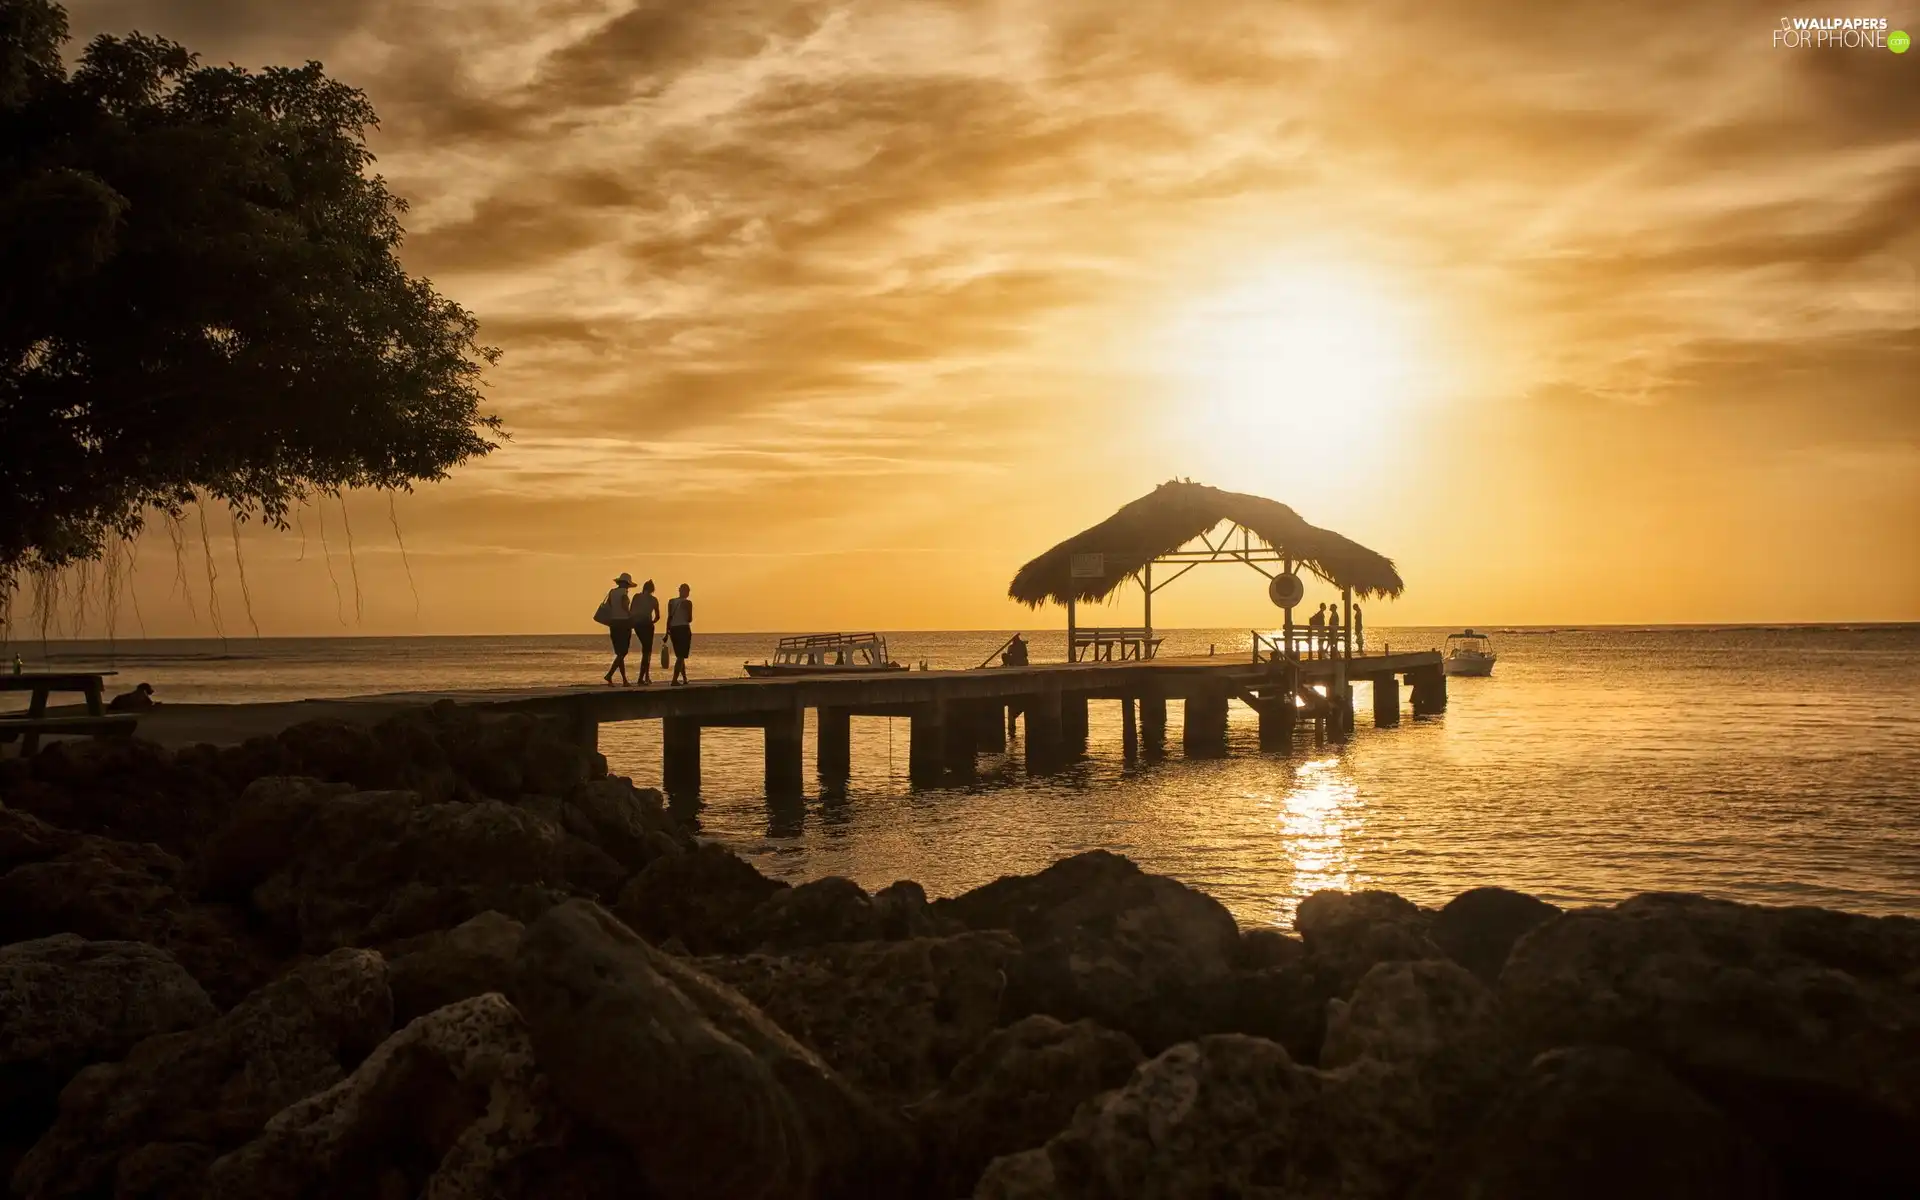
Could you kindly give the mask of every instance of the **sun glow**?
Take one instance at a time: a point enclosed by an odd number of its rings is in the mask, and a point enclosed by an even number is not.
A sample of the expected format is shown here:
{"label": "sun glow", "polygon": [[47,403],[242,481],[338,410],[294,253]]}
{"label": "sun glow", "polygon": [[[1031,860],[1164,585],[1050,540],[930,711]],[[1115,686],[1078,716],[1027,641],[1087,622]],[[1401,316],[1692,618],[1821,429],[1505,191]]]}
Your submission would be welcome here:
{"label": "sun glow", "polygon": [[1348,478],[1353,455],[1380,451],[1404,440],[1415,408],[1431,391],[1434,379],[1421,322],[1412,305],[1376,278],[1348,267],[1296,262],[1249,275],[1176,314],[1161,345],[1159,368],[1169,381],[1169,436],[1216,474],[1251,483],[1277,474],[1322,484]]}

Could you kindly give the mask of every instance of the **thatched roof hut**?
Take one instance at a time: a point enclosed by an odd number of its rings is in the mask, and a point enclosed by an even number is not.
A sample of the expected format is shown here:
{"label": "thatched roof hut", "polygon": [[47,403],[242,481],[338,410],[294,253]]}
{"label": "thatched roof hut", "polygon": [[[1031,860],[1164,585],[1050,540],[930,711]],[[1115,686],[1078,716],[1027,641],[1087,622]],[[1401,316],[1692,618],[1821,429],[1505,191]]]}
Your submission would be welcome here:
{"label": "thatched roof hut", "polygon": [[[1113,516],[1059,543],[1021,568],[1009,586],[1009,597],[1035,608],[1045,603],[1089,602],[1104,599],[1157,558],[1174,552],[1226,520],[1240,525],[1285,558],[1291,559],[1336,587],[1351,588],[1357,597],[1399,596],[1405,585],[1390,559],[1339,534],[1310,524],[1289,507],[1273,500],[1185,481],[1171,481],[1119,509]],[[1105,556],[1105,570],[1102,578],[1073,578],[1072,557],[1096,552]]]}

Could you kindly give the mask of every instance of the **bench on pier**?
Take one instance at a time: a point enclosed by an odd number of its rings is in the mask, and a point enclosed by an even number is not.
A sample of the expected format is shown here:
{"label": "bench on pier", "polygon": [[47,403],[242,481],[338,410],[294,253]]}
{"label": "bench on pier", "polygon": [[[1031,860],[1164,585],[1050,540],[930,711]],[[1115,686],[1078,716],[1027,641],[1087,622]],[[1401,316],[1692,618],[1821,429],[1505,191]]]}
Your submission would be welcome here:
{"label": "bench on pier", "polygon": [[[104,675],[100,673],[74,672],[37,672],[0,675],[0,691],[27,691],[31,693],[28,710],[23,714],[0,714],[0,745],[22,738],[22,755],[30,755],[37,751],[42,735],[131,736],[139,720],[135,713],[107,713],[103,701]],[[48,716],[46,712],[49,696],[56,692],[78,692],[84,696],[86,712],[82,714]]]}
{"label": "bench on pier", "polygon": [[1096,627],[1092,628],[1076,628],[1072,634],[1070,651],[1072,661],[1116,661],[1115,650],[1119,650],[1118,661],[1153,659],[1163,639],[1150,636],[1150,631],[1142,627]]}

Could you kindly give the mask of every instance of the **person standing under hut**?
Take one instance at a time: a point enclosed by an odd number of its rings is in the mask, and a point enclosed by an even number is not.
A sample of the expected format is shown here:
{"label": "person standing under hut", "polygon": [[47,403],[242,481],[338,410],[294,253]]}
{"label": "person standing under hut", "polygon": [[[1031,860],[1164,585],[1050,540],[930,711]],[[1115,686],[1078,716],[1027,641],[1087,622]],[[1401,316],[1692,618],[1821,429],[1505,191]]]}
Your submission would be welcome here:
{"label": "person standing under hut", "polygon": [[1341,621],[1339,605],[1337,603],[1329,607],[1326,624],[1327,657],[1332,658],[1340,657],[1340,631]]}
{"label": "person standing under hut", "polygon": [[642,583],[640,591],[632,600],[631,617],[634,631],[640,641],[641,657],[638,683],[643,686],[651,683],[651,664],[656,627],[660,614],[660,606],[656,597],[654,581],[650,579]]}
{"label": "person standing under hut", "polygon": [[1355,653],[1364,653],[1364,635],[1363,612],[1360,604],[1355,604],[1352,609],[1351,630]]}
{"label": "person standing under hut", "polygon": [[1318,657],[1322,651],[1326,620],[1326,606],[1323,602],[1314,614],[1308,618],[1308,657]]}
{"label": "person standing under hut", "polygon": [[614,580],[614,586],[607,595],[595,617],[608,627],[614,659],[603,679],[611,687],[614,675],[618,671],[623,686],[629,686],[625,663],[626,656],[630,648],[633,629],[629,592],[635,586],[630,574],[623,572]]}
{"label": "person standing under hut", "polygon": [[686,661],[690,654],[692,631],[693,608],[690,598],[690,585],[683,583],[678,587],[678,595],[667,602],[667,633],[674,655],[673,673],[669,685],[681,685],[687,683]]}

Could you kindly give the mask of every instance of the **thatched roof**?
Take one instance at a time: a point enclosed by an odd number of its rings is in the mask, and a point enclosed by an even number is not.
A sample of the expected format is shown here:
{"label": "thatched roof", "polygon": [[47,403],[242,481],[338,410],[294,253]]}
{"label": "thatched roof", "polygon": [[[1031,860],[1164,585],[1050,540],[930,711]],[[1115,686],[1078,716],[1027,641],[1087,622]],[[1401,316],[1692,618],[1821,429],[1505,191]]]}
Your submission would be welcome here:
{"label": "thatched roof", "polygon": [[[1391,560],[1339,534],[1309,524],[1287,505],[1268,499],[1185,481],[1171,481],[1119,509],[1113,516],[1063,541],[1022,567],[1009,586],[1009,597],[1035,608],[1046,602],[1096,601],[1107,597],[1156,557],[1175,551],[1226,520],[1238,523],[1277,551],[1337,587],[1351,587],[1358,596],[1398,596],[1405,586]],[[1094,552],[1105,555],[1105,576],[1098,579],[1072,579],[1071,557]]]}

